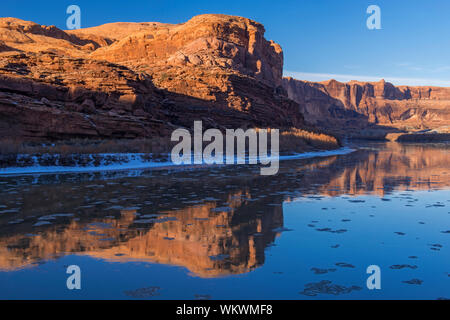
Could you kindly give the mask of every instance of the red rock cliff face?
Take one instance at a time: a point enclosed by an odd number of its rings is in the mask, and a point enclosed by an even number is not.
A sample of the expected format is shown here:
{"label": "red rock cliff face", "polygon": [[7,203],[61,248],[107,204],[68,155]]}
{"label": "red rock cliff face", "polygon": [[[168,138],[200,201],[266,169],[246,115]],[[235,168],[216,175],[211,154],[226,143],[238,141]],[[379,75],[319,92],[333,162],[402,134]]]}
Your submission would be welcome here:
{"label": "red rock cliff face", "polygon": [[[116,36],[116,42],[110,46],[103,47],[92,54],[92,56],[114,62],[145,68],[149,65],[179,67],[189,66],[194,67],[223,68],[254,77],[259,80],[264,80],[268,84],[277,86],[281,84],[283,60],[283,53],[281,47],[272,41],[267,41],[264,37],[265,29],[261,24],[245,18],[222,15],[202,15],[193,18],[189,21],[181,25],[139,24],[137,31],[130,35],[124,34]],[[106,35],[104,27],[87,29],[82,31],[71,31],[75,34],[82,33],[90,33]],[[108,27],[115,27],[114,23]]]}
{"label": "red rock cliff face", "polygon": [[194,120],[203,120],[205,127],[227,128],[248,127],[304,127],[305,123],[297,103],[289,99],[282,87],[283,54],[280,46],[264,38],[264,27],[260,24],[244,18],[221,15],[201,15],[179,25],[155,23],[117,23],[91,28],[64,32],[53,26],[46,26],[11,18],[0,18],[0,136],[33,139],[60,139],[77,137],[108,138],[130,138],[168,135],[176,126],[192,127]]}
{"label": "red rock cliff face", "polygon": [[297,80],[290,78],[285,78],[282,83],[290,98],[299,103],[307,120],[322,127],[337,130],[366,128],[376,125],[392,128],[408,130],[427,129],[435,129],[450,124],[450,88],[396,86],[384,81],[367,83],[352,81],[348,83],[343,83],[333,80],[317,83]]}

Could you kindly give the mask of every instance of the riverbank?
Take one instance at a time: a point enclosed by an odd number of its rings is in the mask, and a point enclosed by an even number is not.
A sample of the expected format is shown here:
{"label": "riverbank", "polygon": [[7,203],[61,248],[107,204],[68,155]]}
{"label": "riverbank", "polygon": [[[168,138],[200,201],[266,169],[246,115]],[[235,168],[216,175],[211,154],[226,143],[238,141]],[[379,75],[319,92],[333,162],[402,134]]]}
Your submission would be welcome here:
{"label": "riverbank", "polygon": [[[141,153],[131,153],[113,154],[86,154],[66,155],[54,154],[32,155],[21,154],[16,156],[14,165],[11,158],[8,162],[12,165],[0,168],[0,175],[15,175],[32,174],[55,173],[80,173],[91,172],[114,171],[144,169],[179,167],[187,167],[192,165],[178,165],[170,161],[170,157],[167,153],[166,156]],[[356,150],[347,147],[343,147],[338,149],[332,150],[285,154],[279,157],[280,161],[289,160],[331,156],[348,154]],[[0,163],[5,161],[4,156],[0,156]]]}
{"label": "riverbank", "polygon": [[347,138],[353,140],[381,141],[404,142],[416,142],[420,143],[437,142],[446,142],[450,141],[450,126],[444,126],[433,129],[415,130],[410,131],[406,130],[393,130],[389,131],[385,128],[378,128],[362,130],[356,133],[352,133],[345,136]]}
{"label": "riverbank", "polygon": [[401,142],[417,142],[421,143],[434,142],[450,142],[450,133],[423,132],[421,133],[407,133],[393,134],[389,134],[385,137],[388,141]]}

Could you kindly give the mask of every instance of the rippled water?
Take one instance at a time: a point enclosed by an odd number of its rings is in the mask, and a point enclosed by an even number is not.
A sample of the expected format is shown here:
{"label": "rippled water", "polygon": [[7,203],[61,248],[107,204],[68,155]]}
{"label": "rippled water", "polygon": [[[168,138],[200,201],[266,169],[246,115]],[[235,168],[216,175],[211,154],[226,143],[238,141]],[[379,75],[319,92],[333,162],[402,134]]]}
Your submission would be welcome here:
{"label": "rippled water", "polygon": [[[82,299],[427,299],[450,298],[450,146],[445,144],[429,145],[402,145],[390,143],[368,145],[351,154],[318,159],[283,161],[278,176],[270,177],[259,176],[259,167],[249,166],[178,170],[129,171],[102,173],[0,177],[0,298]],[[77,264],[81,269],[81,290],[68,290],[66,268]],[[366,268],[377,264],[381,269],[381,290],[368,290]]]}

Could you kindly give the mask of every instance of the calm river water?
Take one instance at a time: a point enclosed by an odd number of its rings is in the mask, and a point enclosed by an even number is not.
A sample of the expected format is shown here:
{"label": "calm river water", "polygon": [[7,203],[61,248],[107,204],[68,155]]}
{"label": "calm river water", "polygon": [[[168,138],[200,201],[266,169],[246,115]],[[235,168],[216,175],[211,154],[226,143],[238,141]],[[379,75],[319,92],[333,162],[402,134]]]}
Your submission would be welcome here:
{"label": "calm river water", "polygon": [[[257,166],[216,167],[184,170],[125,171],[104,173],[31,175],[16,177],[0,177],[0,299],[429,299],[450,298],[450,144],[415,144],[376,143],[357,146],[358,150],[350,154],[316,159],[282,161],[278,176],[261,177]],[[381,290],[369,290],[366,284],[367,268],[372,265],[380,266]],[[81,271],[81,290],[68,290],[66,283],[68,278],[67,267],[77,265]]]}

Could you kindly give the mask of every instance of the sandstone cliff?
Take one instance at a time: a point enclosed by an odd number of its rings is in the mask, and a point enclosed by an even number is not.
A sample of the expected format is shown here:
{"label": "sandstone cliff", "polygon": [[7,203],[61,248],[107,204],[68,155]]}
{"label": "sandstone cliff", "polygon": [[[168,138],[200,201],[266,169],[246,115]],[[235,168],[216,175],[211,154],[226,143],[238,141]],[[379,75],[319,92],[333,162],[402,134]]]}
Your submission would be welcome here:
{"label": "sandstone cliff", "polygon": [[386,132],[394,132],[399,130],[410,131],[429,129],[435,129],[450,125],[450,88],[395,86],[383,80],[376,82],[360,82],[354,81],[343,83],[333,80],[317,83],[298,80],[291,78],[283,78],[283,85],[288,93],[289,97],[300,104],[306,120],[321,127],[340,132],[358,131],[370,128],[376,129],[380,128]]}
{"label": "sandstone cliff", "polygon": [[264,27],[260,24],[244,18],[221,15],[201,15],[179,25],[155,23],[115,23],[92,28],[69,31],[12,18],[0,18],[0,136],[33,139],[100,138],[130,138],[168,135],[174,127],[192,127],[194,120],[203,120],[205,127],[227,128],[268,127],[286,128],[291,127],[304,128],[305,124],[297,103],[289,99],[282,86],[283,53],[279,45],[264,38]]}

